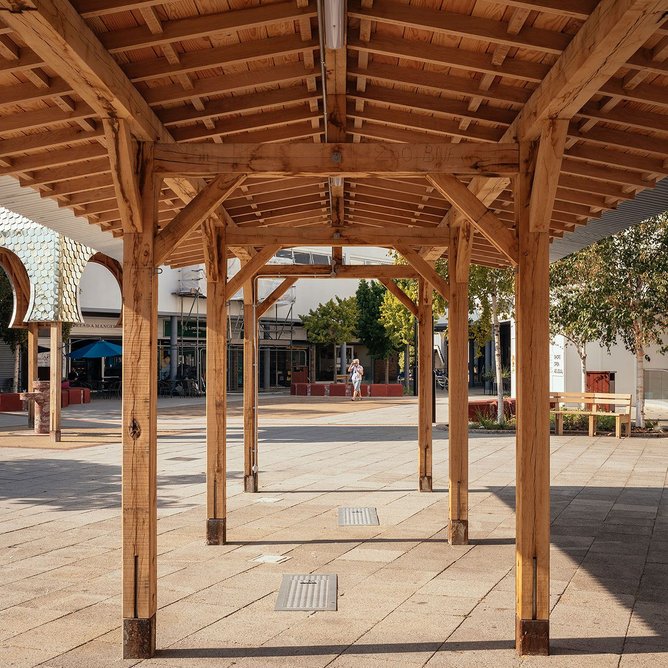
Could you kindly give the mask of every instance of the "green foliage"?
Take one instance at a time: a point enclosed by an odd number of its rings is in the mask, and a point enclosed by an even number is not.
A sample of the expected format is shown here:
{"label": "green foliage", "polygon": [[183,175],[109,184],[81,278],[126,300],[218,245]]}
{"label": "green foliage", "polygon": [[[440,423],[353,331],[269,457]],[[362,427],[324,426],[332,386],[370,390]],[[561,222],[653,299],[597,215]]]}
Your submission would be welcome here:
{"label": "green foliage", "polygon": [[[386,290],[380,310],[381,321],[393,345],[397,349],[413,342],[414,332],[414,318],[393,294]],[[418,292],[418,281],[411,279],[399,279],[394,282],[415,302],[417,302]],[[447,306],[446,302],[438,292],[433,292],[433,308],[434,318],[438,319],[445,313]],[[436,271],[447,281],[448,275],[447,261],[439,260],[435,263]],[[393,263],[402,265],[406,264],[405,258],[395,253]]]}
{"label": "green foliage", "polygon": [[550,327],[552,335],[562,335],[575,346],[580,358],[584,361],[586,343],[602,338],[606,309],[602,307],[603,294],[599,283],[606,269],[603,265],[596,246],[591,246],[552,264],[550,268]]}
{"label": "green foliage", "polygon": [[664,334],[668,326],[668,240],[668,215],[664,214],[601,241],[593,247],[602,270],[597,277],[596,289],[601,315],[601,341],[609,347],[620,339],[631,353],[643,353],[647,345],[656,344],[665,348]]}
{"label": "green foliage", "polygon": [[4,271],[0,270],[0,339],[8,345],[13,352],[27,340],[27,330],[23,329],[14,329],[9,327],[14,309],[14,295],[11,283]]}
{"label": "green foliage", "polygon": [[307,315],[299,315],[306,330],[308,340],[313,343],[326,344],[332,345],[345,343],[355,338],[357,334],[357,325],[359,312],[355,296],[344,299],[337,297],[319,305],[316,309],[311,309]]}
{"label": "green foliage", "polygon": [[492,338],[492,329],[495,318],[505,319],[513,317],[514,307],[514,291],[515,285],[513,268],[492,268],[473,264],[470,268],[469,281],[469,311],[473,312],[477,307],[478,311],[478,318],[471,325],[471,332],[478,347],[481,347]]}
{"label": "green foliage", "polygon": [[383,285],[375,281],[366,282],[363,278],[359,284],[356,294],[356,298],[359,314],[357,332],[359,339],[367,348],[371,356],[382,359],[386,358],[395,347],[381,319],[381,306],[383,302],[386,289]]}
{"label": "green foliage", "polygon": [[476,423],[480,428],[488,430],[514,430],[516,427],[516,419],[514,418],[506,419],[500,423],[496,418],[492,418],[482,413],[478,413],[476,416]]}

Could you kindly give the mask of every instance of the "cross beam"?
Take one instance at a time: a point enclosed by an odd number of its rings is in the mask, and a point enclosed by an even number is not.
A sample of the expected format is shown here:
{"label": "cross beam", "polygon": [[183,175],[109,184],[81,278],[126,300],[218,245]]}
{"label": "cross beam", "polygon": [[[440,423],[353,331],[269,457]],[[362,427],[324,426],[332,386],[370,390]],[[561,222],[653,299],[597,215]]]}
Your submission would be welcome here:
{"label": "cross beam", "polygon": [[516,143],[490,144],[467,142],[456,144],[403,144],[378,142],[373,144],[309,143],[214,144],[210,143],[155,144],[155,170],[163,176],[211,176],[224,173],[269,176],[324,176],[364,177],[371,175],[396,176],[418,176],[436,172],[452,174],[488,176],[508,176],[518,172],[518,147]]}

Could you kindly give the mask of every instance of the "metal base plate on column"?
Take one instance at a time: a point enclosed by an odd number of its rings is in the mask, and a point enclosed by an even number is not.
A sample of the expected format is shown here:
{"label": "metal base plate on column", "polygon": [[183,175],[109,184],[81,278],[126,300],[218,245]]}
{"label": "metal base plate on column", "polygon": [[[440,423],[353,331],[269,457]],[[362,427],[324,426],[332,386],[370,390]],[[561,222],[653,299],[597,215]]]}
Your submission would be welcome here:
{"label": "metal base plate on column", "polygon": [[532,655],[545,656],[549,656],[549,620],[529,620],[516,618],[516,650],[519,656],[527,656]]}
{"label": "metal base plate on column", "polygon": [[452,545],[468,545],[468,520],[450,520],[448,527],[448,542]]}
{"label": "metal base plate on column", "polygon": [[207,518],[206,535],[206,540],[208,545],[223,545],[226,541],[226,518]]}
{"label": "metal base plate on column", "polygon": [[245,476],[244,481],[244,491],[248,493],[254,493],[258,491],[258,481],[257,474],[252,474],[248,476]]}
{"label": "metal base plate on column", "polygon": [[419,491],[424,492],[432,492],[432,476],[422,476],[419,481]]}
{"label": "metal base plate on column", "polygon": [[123,659],[141,659],[150,658],[155,655],[156,643],[156,618],[154,614],[151,618],[123,618]]}

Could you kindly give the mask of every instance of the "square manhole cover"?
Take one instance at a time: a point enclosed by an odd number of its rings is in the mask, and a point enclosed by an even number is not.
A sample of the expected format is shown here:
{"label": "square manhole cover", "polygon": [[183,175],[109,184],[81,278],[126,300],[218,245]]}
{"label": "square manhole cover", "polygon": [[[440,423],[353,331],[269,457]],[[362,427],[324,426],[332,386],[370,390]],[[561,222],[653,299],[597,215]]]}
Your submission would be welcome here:
{"label": "square manhole cover", "polygon": [[342,507],[338,509],[338,526],[375,526],[379,525],[378,515],[375,507]]}
{"label": "square manhole cover", "polygon": [[337,576],[333,574],[304,574],[290,575],[283,575],[283,577],[275,609],[277,611],[337,611]]}

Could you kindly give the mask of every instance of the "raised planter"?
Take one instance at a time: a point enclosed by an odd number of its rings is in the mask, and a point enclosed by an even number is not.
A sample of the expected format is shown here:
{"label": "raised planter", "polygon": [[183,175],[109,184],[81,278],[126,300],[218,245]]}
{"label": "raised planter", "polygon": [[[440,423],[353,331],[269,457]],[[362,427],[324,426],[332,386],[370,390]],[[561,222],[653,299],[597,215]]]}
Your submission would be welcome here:
{"label": "raised planter", "polygon": [[[352,396],[352,385],[348,383],[292,383],[290,387],[290,394],[294,396],[342,397],[348,397]],[[363,384],[361,387],[361,393],[362,397],[403,397],[403,386],[400,384]]]}

